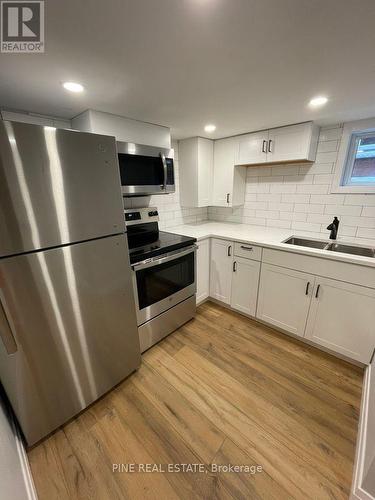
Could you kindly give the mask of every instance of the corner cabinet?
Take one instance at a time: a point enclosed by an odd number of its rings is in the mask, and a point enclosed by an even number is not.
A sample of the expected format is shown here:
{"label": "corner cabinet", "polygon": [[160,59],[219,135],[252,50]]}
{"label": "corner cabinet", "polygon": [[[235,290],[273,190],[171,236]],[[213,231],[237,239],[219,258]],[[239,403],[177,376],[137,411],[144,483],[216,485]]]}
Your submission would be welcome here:
{"label": "corner cabinet", "polygon": [[[370,362],[375,346],[375,289],[370,288],[295,270],[262,262],[257,311],[257,318],[276,327],[304,338],[331,351],[349,358],[366,364]],[[315,265],[322,266],[319,259],[302,256],[301,262],[306,264],[306,268],[313,269]],[[327,272],[334,272],[335,265],[341,274],[345,267],[352,265],[332,262]],[[284,259],[282,252],[274,252],[275,259]],[[294,255],[292,259],[296,260],[299,256]],[[348,269],[348,276],[353,272]]]}
{"label": "corner cabinet", "polygon": [[233,207],[243,205],[245,199],[246,167],[236,166],[235,165],[238,152],[239,140],[237,136],[232,138],[216,140],[214,144],[214,165],[212,205],[223,207]]}
{"label": "corner cabinet", "polygon": [[214,140],[197,137],[179,141],[179,152],[180,202],[182,207],[208,207],[211,203],[213,179],[213,158]]}
{"label": "corner cabinet", "polygon": [[315,343],[358,361],[369,363],[375,344],[375,290],[365,287],[329,279],[317,277],[309,313],[305,337]]}

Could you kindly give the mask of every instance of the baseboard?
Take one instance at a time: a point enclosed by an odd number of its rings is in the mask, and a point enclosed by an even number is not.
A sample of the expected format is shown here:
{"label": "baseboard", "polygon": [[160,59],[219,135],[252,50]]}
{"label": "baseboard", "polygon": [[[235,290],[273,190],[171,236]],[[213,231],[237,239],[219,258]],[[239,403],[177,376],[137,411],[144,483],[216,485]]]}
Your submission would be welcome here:
{"label": "baseboard", "polygon": [[362,488],[363,478],[363,472],[365,448],[367,433],[367,425],[370,388],[371,372],[373,368],[370,364],[366,370],[364,379],[361,406],[359,428],[357,440],[356,454],[354,468],[351,494],[350,498],[353,500],[375,500],[375,498]]}
{"label": "baseboard", "polygon": [[17,425],[14,420],[11,414],[11,421],[14,434],[16,442],[17,450],[22,470],[26,492],[29,500],[38,500],[38,498],[31,471],[29,464],[28,458],[26,453],[21,435]]}

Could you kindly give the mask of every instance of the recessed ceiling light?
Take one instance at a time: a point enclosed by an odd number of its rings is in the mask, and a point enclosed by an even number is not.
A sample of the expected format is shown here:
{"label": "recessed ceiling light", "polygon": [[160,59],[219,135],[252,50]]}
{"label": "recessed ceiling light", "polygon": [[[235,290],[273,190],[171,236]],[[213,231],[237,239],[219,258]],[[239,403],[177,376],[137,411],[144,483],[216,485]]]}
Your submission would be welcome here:
{"label": "recessed ceiling light", "polygon": [[319,107],[324,105],[328,102],[328,98],[323,96],[319,96],[312,98],[309,103],[309,106],[314,108]]}
{"label": "recessed ceiling light", "polygon": [[77,93],[82,92],[84,89],[83,85],[73,82],[64,82],[62,85],[66,90]]}
{"label": "recessed ceiling light", "polygon": [[212,124],[209,124],[204,127],[205,132],[210,133],[214,132],[216,130],[216,126]]}

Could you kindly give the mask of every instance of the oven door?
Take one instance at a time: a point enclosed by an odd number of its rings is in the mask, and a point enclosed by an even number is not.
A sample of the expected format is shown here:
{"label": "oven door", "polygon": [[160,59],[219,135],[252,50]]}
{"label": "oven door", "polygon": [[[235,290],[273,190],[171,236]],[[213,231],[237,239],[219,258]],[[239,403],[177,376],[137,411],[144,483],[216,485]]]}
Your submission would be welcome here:
{"label": "oven door", "polygon": [[196,253],[196,246],[194,245],[187,248],[181,249],[150,260],[139,263],[133,265],[133,281],[135,293],[135,298],[137,310],[137,320],[139,326],[184,300],[190,297],[196,293],[196,267],[195,263]]}
{"label": "oven door", "polygon": [[136,196],[158,194],[167,194],[175,192],[173,150],[162,149],[149,146],[139,145],[128,143],[121,143],[117,142],[117,148],[122,190],[123,196]]}

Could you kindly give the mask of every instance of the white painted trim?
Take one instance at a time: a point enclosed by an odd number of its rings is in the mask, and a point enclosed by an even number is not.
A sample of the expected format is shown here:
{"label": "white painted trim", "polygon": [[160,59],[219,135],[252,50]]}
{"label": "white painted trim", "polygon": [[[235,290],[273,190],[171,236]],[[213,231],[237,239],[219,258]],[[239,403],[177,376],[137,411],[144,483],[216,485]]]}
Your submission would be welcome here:
{"label": "white painted trim", "polygon": [[370,385],[372,365],[370,364],[367,368],[365,374],[363,388],[358,436],[357,441],[357,445],[353,476],[352,489],[350,498],[353,500],[375,500],[375,498],[362,488],[363,477],[364,457],[366,449],[366,443],[368,420],[368,408],[370,392]]}
{"label": "white painted trim", "polygon": [[367,131],[375,131],[375,118],[368,119],[349,122],[344,124],[344,126],[337,158],[334,175],[330,192],[333,193],[345,193],[349,194],[358,193],[375,193],[375,186],[342,186],[341,183],[346,162],[347,155],[352,133],[354,132]]}
{"label": "white painted trim", "polygon": [[18,454],[24,480],[25,488],[27,492],[27,496],[29,500],[38,500],[38,498],[35,486],[30,468],[29,463],[27,456],[19,430],[11,414],[10,417],[12,428],[15,438],[17,449]]}

